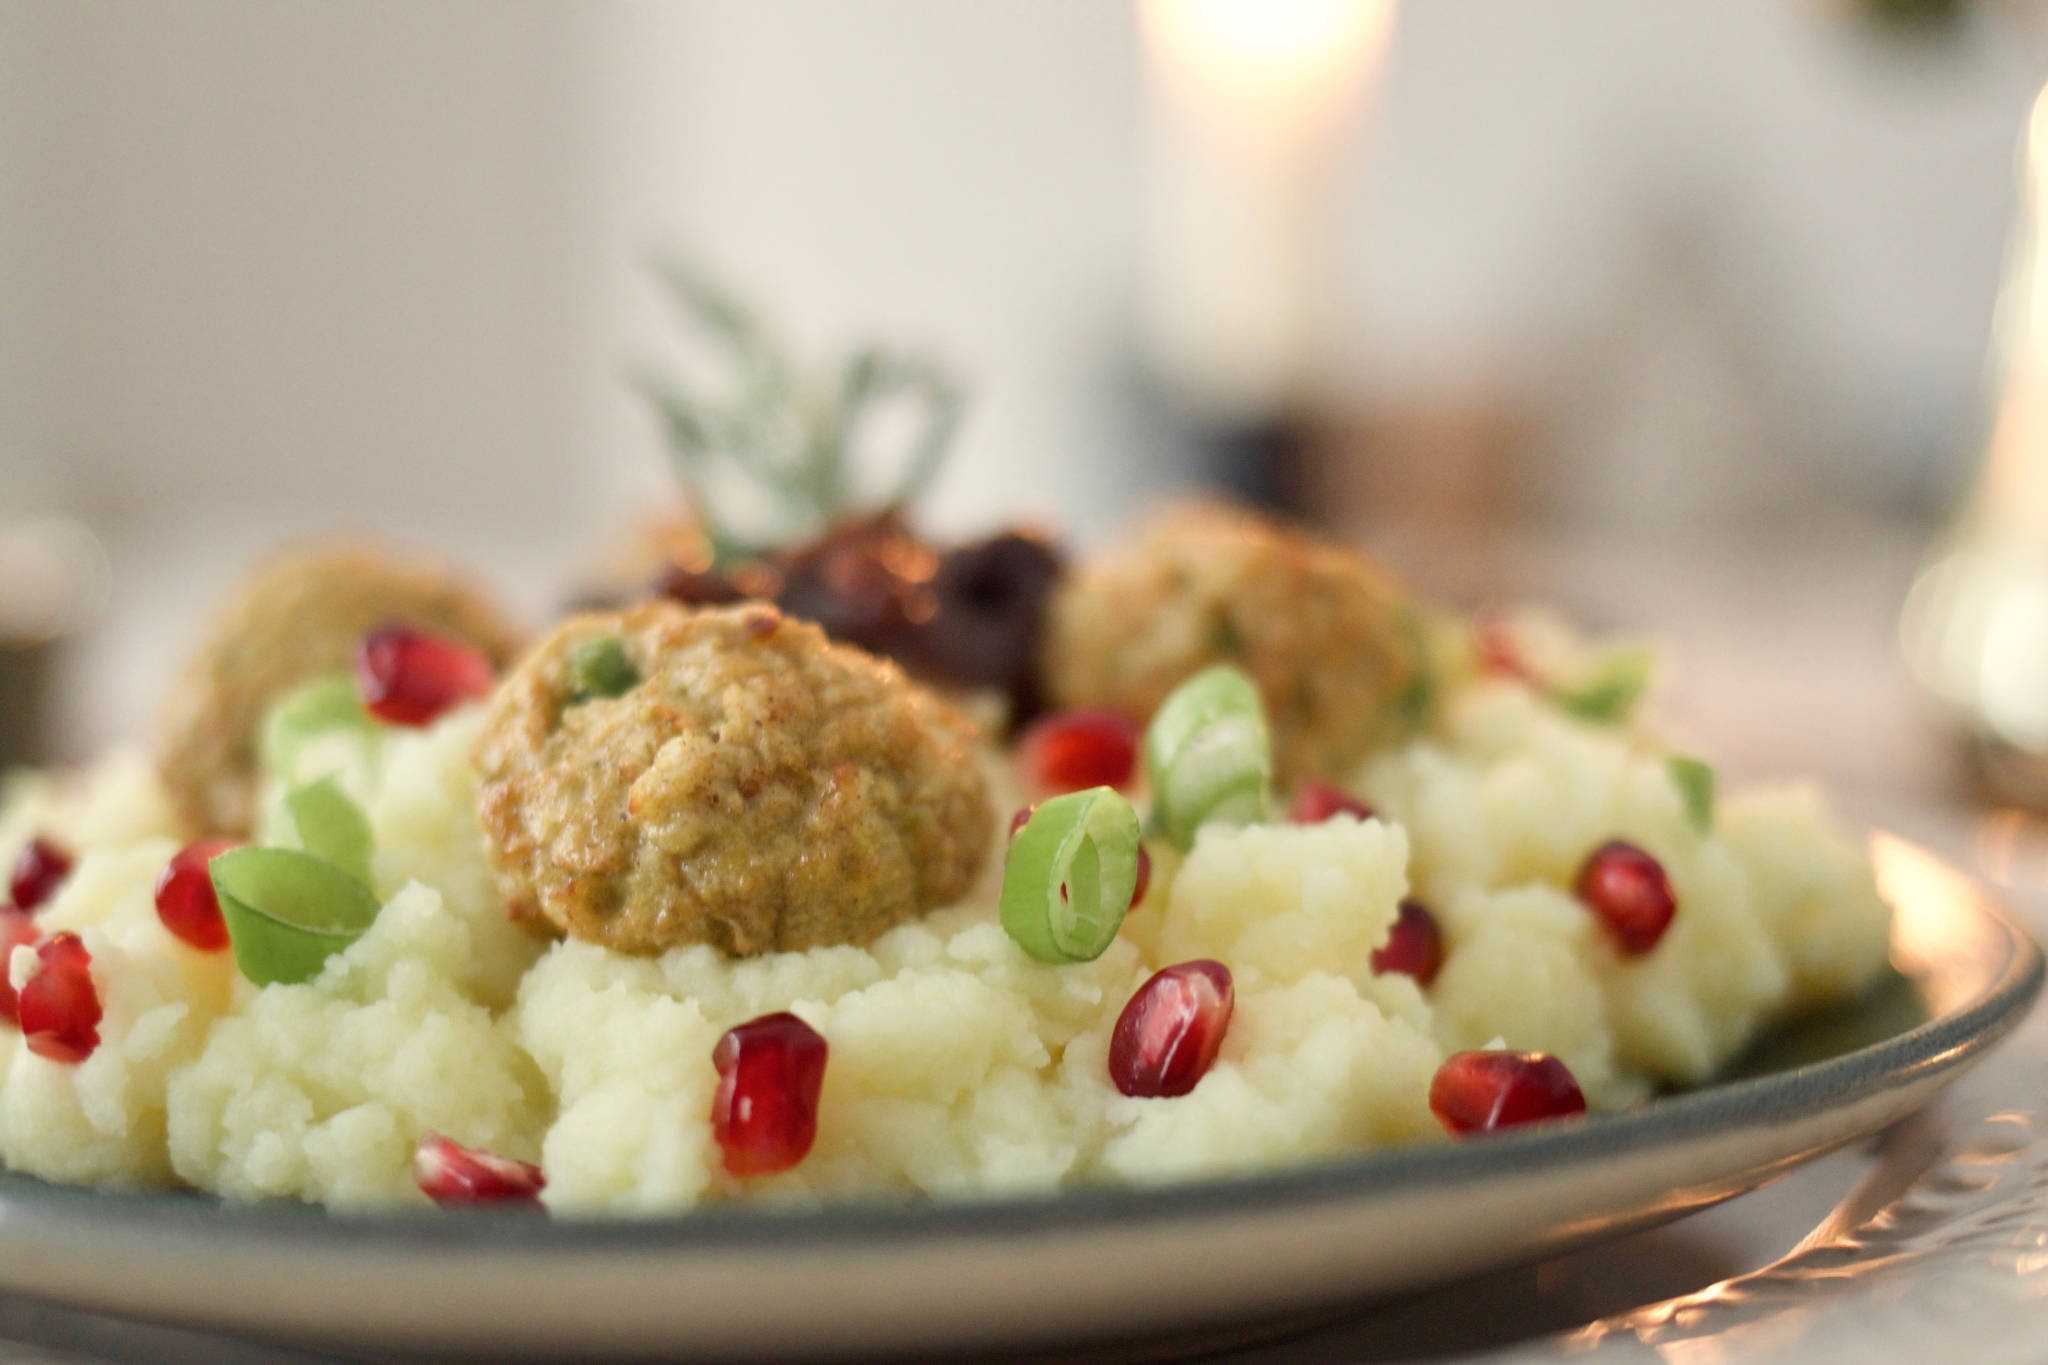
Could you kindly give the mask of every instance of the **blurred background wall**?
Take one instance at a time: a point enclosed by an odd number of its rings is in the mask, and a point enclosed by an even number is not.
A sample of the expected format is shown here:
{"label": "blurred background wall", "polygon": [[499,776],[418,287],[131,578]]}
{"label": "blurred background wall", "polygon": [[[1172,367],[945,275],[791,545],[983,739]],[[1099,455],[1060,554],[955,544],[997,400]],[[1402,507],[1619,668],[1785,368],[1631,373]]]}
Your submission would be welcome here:
{"label": "blurred background wall", "polygon": [[[166,678],[213,597],[263,548],[312,529],[375,529],[467,558],[539,613],[669,488],[654,424],[621,377],[671,343],[669,318],[644,264],[664,244],[685,243],[777,314],[799,346],[821,357],[875,333],[940,350],[972,380],[975,405],[931,519],[964,531],[1025,512],[1098,538],[1150,492],[1218,473],[1289,496],[1348,533],[1399,542],[1402,527],[1515,527],[1568,537],[1930,515],[1952,497],[1976,434],[1993,297],[2015,202],[2015,145],[2048,58],[2030,5],[1935,6],[1935,21],[1884,22],[1848,0],[1409,0],[1365,46],[1295,161],[1201,168],[1204,131],[1175,114],[1173,57],[1139,8],[1093,0],[599,0],[574,6],[523,0],[0,0],[0,517],[60,508],[99,531],[115,567],[108,613],[64,663],[67,701],[52,738],[67,753],[146,733]],[[1240,345],[1244,365],[1285,353],[1281,373],[1221,407],[1177,317],[1222,318],[1195,341],[1293,328],[1290,345]],[[1241,299],[1187,312],[1218,276],[1205,251],[1268,252],[1306,302],[1276,323]],[[1287,223],[1236,226],[1234,185],[1274,174],[1302,193]]]}

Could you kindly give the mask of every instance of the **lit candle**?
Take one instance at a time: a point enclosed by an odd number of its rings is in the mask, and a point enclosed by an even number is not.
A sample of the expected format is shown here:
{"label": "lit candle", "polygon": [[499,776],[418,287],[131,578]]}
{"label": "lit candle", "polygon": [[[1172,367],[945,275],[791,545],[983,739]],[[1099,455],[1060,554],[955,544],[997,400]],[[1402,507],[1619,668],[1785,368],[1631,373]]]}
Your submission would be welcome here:
{"label": "lit candle", "polygon": [[1184,404],[1215,422],[1252,423],[1285,409],[1301,395],[1316,329],[1326,217],[1323,195],[1331,150],[1382,49],[1393,17],[1393,0],[1139,0],[1151,90],[1144,243],[1142,337],[1149,363]]}

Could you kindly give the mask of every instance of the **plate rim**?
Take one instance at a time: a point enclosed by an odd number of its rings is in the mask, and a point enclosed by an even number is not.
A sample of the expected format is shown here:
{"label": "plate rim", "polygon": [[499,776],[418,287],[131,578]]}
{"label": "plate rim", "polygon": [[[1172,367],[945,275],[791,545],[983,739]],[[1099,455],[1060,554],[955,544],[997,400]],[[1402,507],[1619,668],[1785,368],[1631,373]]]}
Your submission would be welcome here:
{"label": "plate rim", "polygon": [[1009,1237],[1189,1221],[1286,1208],[1396,1189],[1415,1193],[1484,1177],[1526,1176],[1654,1146],[1674,1145],[1751,1124],[1783,1125],[1966,1067],[2018,1026],[2042,989],[2048,963],[2030,931],[1981,883],[1917,841],[1886,835],[1955,874],[1973,912],[2003,937],[2007,959],[1987,984],[1958,1007],[1898,1034],[1822,1061],[1664,1096],[1625,1111],[1490,1136],[1484,1143],[1421,1143],[1336,1155],[1299,1166],[1142,1185],[1081,1185],[1033,1195],[847,1197],[814,1207],[711,1206],[671,1215],[552,1216],[484,1209],[331,1213],[320,1206],[281,1200],[239,1205],[187,1190],[122,1191],[61,1185],[0,1170],[0,1221],[60,1219],[67,1234],[253,1238],[291,1246],[311,1240],[327,1253],[419,1254],[454,1250],[497,1258],[801,1248],[817,1251],[944,1237]]}

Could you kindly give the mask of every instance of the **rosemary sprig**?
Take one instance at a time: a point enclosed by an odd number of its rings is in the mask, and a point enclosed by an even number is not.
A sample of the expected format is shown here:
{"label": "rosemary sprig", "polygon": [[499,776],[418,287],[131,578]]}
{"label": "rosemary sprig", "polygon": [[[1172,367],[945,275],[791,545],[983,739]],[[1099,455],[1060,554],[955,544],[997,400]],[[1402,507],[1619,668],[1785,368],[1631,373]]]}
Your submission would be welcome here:
{"label": "rosemary sprig", "polygon": [[[957,381],[934,360],[872,344],[846,359],[835,385],[807,385],[785,344],[763,320],[695,265],[672,257],[656,266],[685,323],[720,370],[724,382],[643,368],[635,380],[661,417],[670,454],[720,566],[821,532],[831,523],[859,511],[901,508],[920,497],[935,478],[959,426],[966,396]],[[861,465],[872,462],[897,470],[880,498],[861,508]]]}

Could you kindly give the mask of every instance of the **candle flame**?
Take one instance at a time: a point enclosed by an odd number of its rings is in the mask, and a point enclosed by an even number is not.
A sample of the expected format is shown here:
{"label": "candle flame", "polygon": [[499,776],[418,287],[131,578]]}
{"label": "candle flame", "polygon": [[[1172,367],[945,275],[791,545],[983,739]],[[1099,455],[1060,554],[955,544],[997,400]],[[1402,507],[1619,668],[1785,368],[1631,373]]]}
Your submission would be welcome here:
{"label": "candle flame", "polygon": [[1140,0],[1141,21],[1167,72],[1202,95],[1279,117],[1311,118],[1339,103],[1356,88],[1384,45],[1394,12],[1394,0]]}

